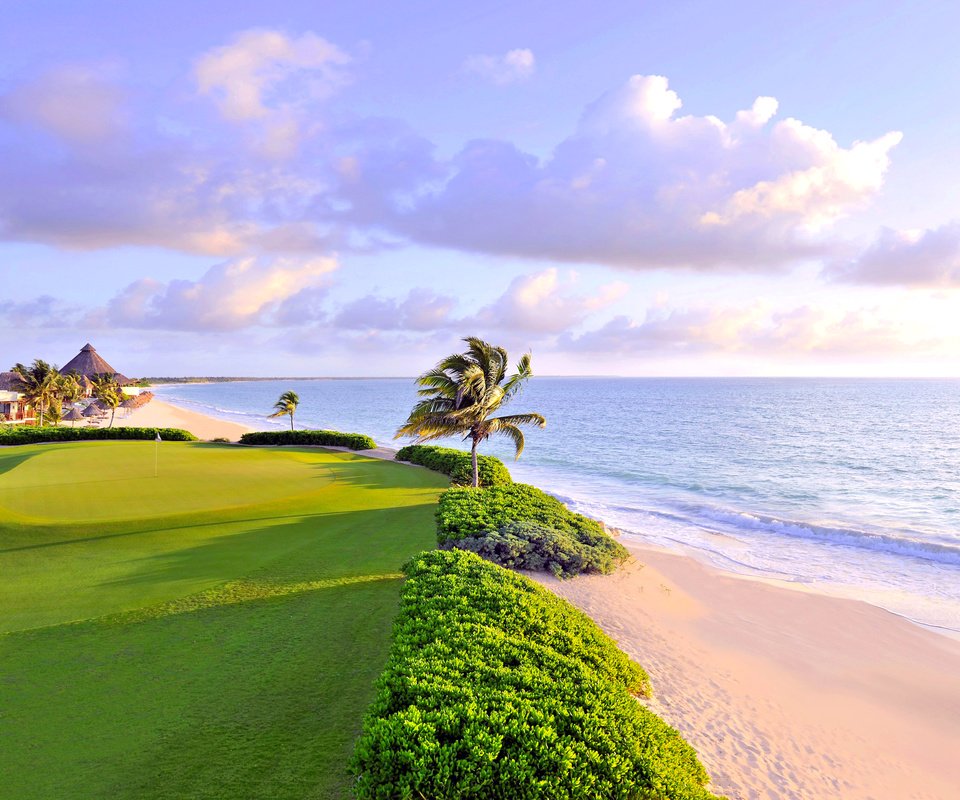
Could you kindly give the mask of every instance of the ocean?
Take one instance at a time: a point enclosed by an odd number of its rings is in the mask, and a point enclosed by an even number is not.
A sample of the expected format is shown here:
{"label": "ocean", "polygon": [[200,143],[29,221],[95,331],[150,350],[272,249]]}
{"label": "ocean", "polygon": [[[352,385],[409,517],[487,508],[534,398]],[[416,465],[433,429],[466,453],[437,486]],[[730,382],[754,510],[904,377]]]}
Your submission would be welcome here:
{"label": "ocean", "polygon": [[[655,379],[534,377],[508,410],[541,412],[549,422],[544,430],[528,429],[526,451],[517,463],[505,443],[488,442],[480,451],[503,457],[516,480],[532,483],[563,499],[575,510],[602,520],[649,544],[681,552],[728,571],[802,584],[822,593],[864,600],[931,628],[960,633],[960,380],[814,379]],[[171,385],[156,388],[157,397],[208,414],[264,429],[285,428],[289,421],[265,419],[281,392],[291,388],[301,396],[296,425],[369,433],[378,443],[398,447],[393,435],[416,399],[413,379],[320,379]]]}

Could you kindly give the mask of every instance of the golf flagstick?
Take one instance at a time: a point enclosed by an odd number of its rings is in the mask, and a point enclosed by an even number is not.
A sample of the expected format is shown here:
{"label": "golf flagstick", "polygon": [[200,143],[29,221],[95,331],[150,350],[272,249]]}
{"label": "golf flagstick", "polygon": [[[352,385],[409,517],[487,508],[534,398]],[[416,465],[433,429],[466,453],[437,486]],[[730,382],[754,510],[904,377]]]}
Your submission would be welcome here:
{"label": "golf flagstick", "polygon": [[155,440],[155,470],[154,477],[158,477],[158,460],[159,444],[162,440],[158,430]]}

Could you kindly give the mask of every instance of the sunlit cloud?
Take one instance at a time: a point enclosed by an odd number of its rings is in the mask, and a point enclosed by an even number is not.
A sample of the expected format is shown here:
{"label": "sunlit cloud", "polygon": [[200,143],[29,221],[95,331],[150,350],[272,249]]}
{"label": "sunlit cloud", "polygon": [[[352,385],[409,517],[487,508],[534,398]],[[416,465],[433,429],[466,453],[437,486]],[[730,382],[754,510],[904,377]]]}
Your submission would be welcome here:
{"label": "sunlit cloud", "polygon": [[135,281],[109,302],[103,315],[105,323],[117,327],[204,331],[233,330],[259,325],[274,325],[277,313],[287,324],[297,307],[288,304],[295,303],[298,295],[304,292],[312,293],[326,285],[337,264],[333,258],[317,258],[306,260],[281,259],[268,261],[247,258],[229,261],[212,267],[198,281],[176,280],[166,283],[146,278]]}
{"label": "sunlit cloud", "polygon": [[495,331],[501,330],[545,334],[562,332],[580,325],[590,314],[603,310],[624,295],[629,290],[625,283],[613,282],[601,287],[596,293],[586,293],[580,287],[575,273],[561,277],[559,269],[551,268],[540,272],[515,278],[502,296],[465,321],[466,326],[478,326],[484,330]]}
{"label": "sunlit cloud", "polygon": [[918,231],[899,231],[888,228],[881,230],[874,242],[852,260],[835,262],[826,267],[827,276],[843,282],[895,286],[930,287],[960,287],[960,222],[952,222],[938,228]]}
{"label": "sunlit cloud", "polygon": [[[471,141],[447,166],[447,179],[418,180],[411,174],[405,190],[385,198],[376,185],[353,178],[342,183],[357,219],[377,218],[380,224],[419,242],[495,254],[646,269],[680,267],[767,271],[832,252],[836,243],[824,233],[835,221],[867,204],[883,184],[891,149],[901,140],[898,131],[844,148],[828,133],[790,118],[772,123],[778,105],[773,98],[762,97],[728,124],[713,116],[677,116],[682,101],[662,76],[636,76],[586,109],[575,132],[558,144],[550,158],[540,159],[503,140]],[[376,152],[366,152],[353,163],[354,176],[370,174],[367,161],[376,161]]]}
{"label": "sunlit cloud", "polygon": [[917,325],[910,315],[892,313],[876,308],[828,310],[808,306],[780,309],[758,302],[741,307],[707,306],[688,308],[651,307],[641,321],[620,315],[599,328],[579,334],[568,334],[561,338],[559,346],[572,352],[619,354],[657,353],[677,356],[716,353],[851,356],[902,353],[924,353],[945,351],[960,345],[960,334],[944,339],[935,326]]}

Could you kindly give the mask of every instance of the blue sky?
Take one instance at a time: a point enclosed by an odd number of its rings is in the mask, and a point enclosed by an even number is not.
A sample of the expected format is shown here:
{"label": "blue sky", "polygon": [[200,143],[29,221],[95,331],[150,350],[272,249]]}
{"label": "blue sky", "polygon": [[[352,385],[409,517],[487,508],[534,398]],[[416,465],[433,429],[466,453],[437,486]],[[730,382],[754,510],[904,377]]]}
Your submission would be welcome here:
{"label": "blue sky", "polygon": [[88,340],[126,374],[412,375],[430,366],[469,333],[533,354],[540,373],[654,375],[956,375],[960,343],[960,212],[954,187],[960,184],[957,7],[949,2],[903,3],[323,3],[278,1],[271,3],[0,3],[0,277],[0,367],[38,357],[63,364]]}

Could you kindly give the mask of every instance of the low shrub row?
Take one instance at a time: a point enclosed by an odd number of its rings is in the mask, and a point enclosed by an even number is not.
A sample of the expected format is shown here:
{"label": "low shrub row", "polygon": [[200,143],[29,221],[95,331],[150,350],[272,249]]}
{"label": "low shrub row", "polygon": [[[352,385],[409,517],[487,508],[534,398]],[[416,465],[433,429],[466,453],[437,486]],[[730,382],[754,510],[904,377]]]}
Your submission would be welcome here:
{"label": "low shrub row", "polygon": [[173,428],[119,427],[111,428],[79,427],[50,427],[0,426],[0,446],[29,444],[47,442],[101,440],[154,440],[158,432],[164,441],[197,441],[197,437],[185,430]]}
{"label": "low shrub row", "polygon": [[299,445],[345,447],[354,450],[364,450],[376,448],[374,440],[367,435],[355,433],[345,433],[327,430],[295,430],[293,431],[265,431],[245,433],[240,437],[240,444],[249,445]]}
{"label": "low shrub row", "polygon": [[[471,454],[455,449],[435,446],[409,445],[400,449],[395,456],[396,460],[421,465],[433,470],[449,475],[454,484],[471,485],[473,478]],[[491,456],[479,455],[477,460],[480,486],[488,486],[505,485],[513,482],[508,470],[501,460]]]}
{"label": "low shrub row", "polygon": [[647,676],[588,617],[530,580],[464,552],[436,551],[419,555],[409,563],[391,650],[352,760],[358,799],[415,798],[549,800],[556,798],[657,798],[673,800],[707,800],[714,796],[704,788],[708,778],[693,749],[675,731],[631,696],[648,692]]}
{"label": "low shrub row", "polygon": [[549,571],[559,577],[568,577],[581,573],[611,573],[629,556],[625,548],[605,532],[598,522],[571,511],[560,501],[537,488],[525,483],[485,488],[454,487],[440,496],[437,514],[438,542],[443,549],[455,548],[472,551],[509,568]]}

